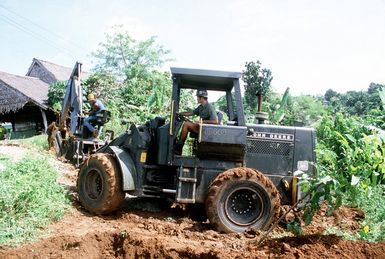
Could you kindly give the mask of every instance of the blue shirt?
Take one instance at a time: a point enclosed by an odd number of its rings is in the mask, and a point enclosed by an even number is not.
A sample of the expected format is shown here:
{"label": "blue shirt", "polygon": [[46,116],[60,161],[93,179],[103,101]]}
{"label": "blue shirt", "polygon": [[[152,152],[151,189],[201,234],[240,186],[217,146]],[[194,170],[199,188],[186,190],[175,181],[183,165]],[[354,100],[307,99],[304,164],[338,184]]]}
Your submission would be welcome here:
{"label": "blue shirt", "polygon": [[100,100],[96,99],[96,101],[94,105],[97,105],[98,106],[98,110],[96,111],[97,113],[102,111],[105,110],[105,106],[103,104]]}

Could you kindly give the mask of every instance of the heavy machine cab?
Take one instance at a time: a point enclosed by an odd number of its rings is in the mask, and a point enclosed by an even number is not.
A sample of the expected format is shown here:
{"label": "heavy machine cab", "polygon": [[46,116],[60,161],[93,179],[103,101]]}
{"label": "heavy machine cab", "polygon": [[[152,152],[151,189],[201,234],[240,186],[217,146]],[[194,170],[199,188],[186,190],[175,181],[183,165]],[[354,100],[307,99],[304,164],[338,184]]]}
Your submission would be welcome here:
{"label": "heavy machine cab", "polygon": [[[315,136],[313,129],[277,126],[261,124],[246,124],[245,119],[239,81],[242,73],[207,70],[179,68],[171,68],[173,87],[172,91],[171,110],[169,118],[158,117],[139,126],[131,125],[127,132],[100,149],[81,165],[78,182],[79,197],[83,205],[93,213],[103,214],[117,209],[127,193],[141,197],[167,198],[177,203],[196,204],[205,204],[207,217],[217,230],[225,232],[242,232],[252,227],[262,229],[267,228],[278,215],[281,204],[294,204],[301,195],[292,172],[299,170],[313,172]],[[179,130],[185,119],[176,113],[179,111],[181,90],[200,88],[223,92],[226,97],[227,108],[225,112],[230,121],[225,125],[200,124],[195,151],[188,155],[175,155],[175,146]]]}
{"label": "heavy machine cab", "polygon": [[[193,69],[175,68],[171,68],[173,84],[171,106],[170,123],[158,129],[158,135],[168,143],[163,142],[160,148],[167,152],[159,152],[161,155],[157,162],[160,164],[175,164],[179,165],[180,160],[193,159],[190,157],[184,159],[175,155],[174,145],[178,136],[177,134],[184,121],[183,116],[177,115],[180,105],[180,94],[182,89],[196,89],[203,88],[209,91],[221,91],[225,93],[228,107],[226,112],[230,122],[240,127],[234,127],[223,125],[201,124],[198,137],[198,153],[202,153],[205,149],[205,154],[213,154],[209,151],[210,147],[204,144],[212,141],[226,148],[220,150],[225,153],[231,150],[231,146],[245,145],[237,141],[233,144],[231,139],[239,135],[245,135],[246,130],[245,125],[245,121],[239,83],[240,73],[235,72],[213,71]],[[216,155],[227,156],[222,153]],[[238,104],[239,106],[233,107]]]}

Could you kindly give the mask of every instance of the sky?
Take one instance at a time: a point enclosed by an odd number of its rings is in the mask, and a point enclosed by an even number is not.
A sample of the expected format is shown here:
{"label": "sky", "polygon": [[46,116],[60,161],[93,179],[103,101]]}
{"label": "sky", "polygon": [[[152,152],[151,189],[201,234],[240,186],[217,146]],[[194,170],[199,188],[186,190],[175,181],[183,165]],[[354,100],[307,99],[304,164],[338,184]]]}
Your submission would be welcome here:
{"label": "sky", "polygon": [[0,71],[21,75],[26,74],[33,58],[37,58],[73,68],[76,61],[82,61],[85,70],[89,70],[96,64],[91,55],[105,39],[105,34],[111,31],[112,26],[121,24],[135,40],[144,40],[157,35],[157,42],[171,51],[169,57],[175,60],[167,64],[163,69],[173,66],[231,71],[243,71],[246,62],[259,60],[263,67],[271,70],[273,77],[272,86],[275,91],[283,93],[288,86],[292,94],[297,95],[301,94],[322,95],[330,88],[338,92],[366,90],[371,82],[385,84],[385,0],[193,0],[108,0],[0,0]]}

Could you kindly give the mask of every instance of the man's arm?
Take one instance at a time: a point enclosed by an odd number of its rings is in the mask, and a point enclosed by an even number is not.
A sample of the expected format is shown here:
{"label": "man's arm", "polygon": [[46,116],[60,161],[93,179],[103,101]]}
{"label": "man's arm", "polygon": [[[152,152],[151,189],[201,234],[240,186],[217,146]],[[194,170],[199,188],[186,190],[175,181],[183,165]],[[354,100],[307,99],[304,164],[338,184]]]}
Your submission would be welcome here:
{"label": "man's arm", "polygon": [[92,110],[93,112],[97,112],[99,110],[99,106],[96,102],[93,106]]}
{"label": "man's arm", "polygon": [[193,112],[177,112],[178,115],[187,116],[192,116],[193,114]]}

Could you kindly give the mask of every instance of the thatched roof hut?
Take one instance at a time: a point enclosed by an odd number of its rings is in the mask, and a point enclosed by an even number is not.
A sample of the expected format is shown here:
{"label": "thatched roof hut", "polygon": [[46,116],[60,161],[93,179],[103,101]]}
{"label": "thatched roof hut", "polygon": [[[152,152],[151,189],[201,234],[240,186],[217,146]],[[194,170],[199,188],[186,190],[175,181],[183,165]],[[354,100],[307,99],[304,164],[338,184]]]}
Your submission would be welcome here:
{"label": "thatched roof hut", "polygon": [[0,96],[0,114],[4,114],[10,112],[15,112],[23,107],[26,103],[30,102],[40,107],[40,108],[47,109],[46,103],[47,99],[48,89],[49,85],[37,78],[24,76],[20,76],[9,74],[4,72],[0,72],[0,92],[2,93]]}
{"label": "thatched roof hut", "polygon": [[[5,72],[0,72],[0,122],[8,122],[12,123],[13,132],[15,137],[30,136],[36,134],[36,132],[45,132],[49,123],[56,120],[56,114],[47,106],[48,92],[49,85],[58,81],[64,81],[68,80],[72,72],[71,68],[62,66],[49,62],[34,58],[26,76],[13,75]],[[82,78],[86,78],[90,75],[87,73],[82,73]]]}
{"label": "thatched roof hut", "polygon": [[[41,80],[49,84],[56,83],[54,82],[60,81],[64,81],[68,80],[71,74],[72,70],[72,68],[66,67],[59,65],[46,61],[34,58],[33,59],[32,63],[26,75],[27,76],[39,78]],[[89,74],[87,72],[83,72],[82,74],[82,78],[88,78]]]}
{"label": "thatched roof hut", "polygon": [[49,85],[37,78],[24,76],[20,76],[2,72],[0,72],[0,122],[8,122],[12,123],[12,138],[25,137],[34,135],[38,132],[46,132],[48,123],[55,120],[55,113],[46,106]]}

